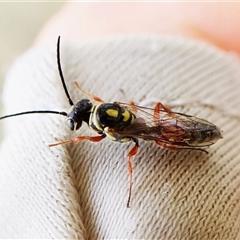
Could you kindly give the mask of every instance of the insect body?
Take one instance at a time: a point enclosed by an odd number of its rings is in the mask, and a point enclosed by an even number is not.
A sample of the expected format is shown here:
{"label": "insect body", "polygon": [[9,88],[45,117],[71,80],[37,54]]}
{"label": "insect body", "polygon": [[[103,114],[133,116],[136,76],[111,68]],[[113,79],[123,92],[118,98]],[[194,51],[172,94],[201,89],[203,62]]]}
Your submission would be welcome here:
{"label": "insect body", "polygon": [[85,92],[75,83],[77,87],[81,91],[99,104],[95,105],[88,99],[83,99],[74,103],[70,97],[66,86],[61,67],[60,58],[60,38],[59,36],[57,47],[57,57],[59,73],[64,90],[69,102],[71,109],[69,113],[49,110],[29,111],[3,116],[0,120],[5,118],[27,114],[40,113],[46,113],[59,114],[67,117],[67,125],[71,131],[78,130],[82,125],[83,121],[94,131],[99,135],[95,136],[79,136],[73,139],[66,140],[51,144],[49,144],[50,147],[68,143],[73,143],[85,140],[89,140],[93,142],[97,142],[107,137],[114,141],[124,143],[132,140],[135,144],[129,152],[127,156],[128,168],[130,176],[130,181],[129,194],[127,203],[127,207],[130,207],[130,202],[132,186],[132,170],[131,157],[137,154],[139,143],[138,139],[151,140],[161,147],[172,150],[189,149],[201,150],[207,152],[204,148],[213,144],[221,137],[221,133],[218,127],[208,121],[184,114],[171,111],[169,108],[158,102],[154,109],[138,106],[131,102],[129,104],[120,102],[106,103],[98,97]]}
{"label": "insect body", "polygon": [[103,103],[92,108],[92,113],[89,120],[89,125],[92,130],[96,131],[101,134],[102,133],[103,133],[113,141],[126,142],[131,140],[131,138],[126,135],[121,135],[119,131],[123,131],[135,121],[135,116],[132,112],[127,109],[122,108],[119,104],[115,103]]}

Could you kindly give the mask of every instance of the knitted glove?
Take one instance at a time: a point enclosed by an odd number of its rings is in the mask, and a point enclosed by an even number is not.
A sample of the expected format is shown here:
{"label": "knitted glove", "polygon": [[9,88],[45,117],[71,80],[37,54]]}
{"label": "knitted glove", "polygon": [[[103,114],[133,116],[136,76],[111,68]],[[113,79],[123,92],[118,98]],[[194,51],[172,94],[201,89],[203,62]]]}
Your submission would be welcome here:
{"label": "knitted glove", "polygon": [[[131,200],[131,208],[126,208],[129,186],[129,175],[127,167],[127,155],[134,143],[120,143],[105,139],[97,144],[86,140],[75,144],[67,144],[49,148],[48,144],[72,138],[81,135],[98,135],[83,125],[77,133],[73,133],[65,127],[65,116],[50,114],[34,114],[5,119],[0,122],[1,126],[4,130],[4,138],[0,147],[0,238],[7,238],[120,239],[240,239],[240,159],[239,155],[240,129],[240,63],[238,58],[231,53],[227,53],[205,43],[180,38],[149,36],[128,36],[94,41],[77,46],[61,41],[61,63],[68,90],[73,101],[87,97],[73,85],[74,80],[86,91],[98,96],[106,102],[133,100],[136,104],[154,108],[154,103],[159,102],[171,106],[173,111],[178,111],[208,120],[218,126],[223,132],[223,138],[207,149],[208,153],[191,150],[172,151],[161,148],[153,142],[140,140],[139,153],[132,159],[133,169],[133,186]],[[17,61],[9,73],[3,91],[3,103],[6,114],[30,110],[45,110],[68,111],[70,107],[61,83],[56,62],[56,44],[30,50]]]}

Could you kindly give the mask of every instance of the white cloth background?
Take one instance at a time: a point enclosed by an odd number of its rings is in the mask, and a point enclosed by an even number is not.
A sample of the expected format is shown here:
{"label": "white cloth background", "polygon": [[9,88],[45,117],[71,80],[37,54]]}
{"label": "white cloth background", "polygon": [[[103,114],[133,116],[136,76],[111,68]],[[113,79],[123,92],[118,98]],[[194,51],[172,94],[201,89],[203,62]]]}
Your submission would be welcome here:
{"label": "white cloth background", "polygon": [[[65,126],[65,118],[57,115],[29,115],[6,119],[0,122],[4,127],[5,134],[0,150],[0,238],[55,238],[78,239],[204,239],[240,239],[240,158],[239,154],[240,128],[240,61],[234,54],[223,52],[216,48],[205,43],[175,37],[141,36],[128,36],[94,41],[78,46],[73,46],[62,39],[61,48],[61,58],[64,74],[69,91],[74,101],[86,97],[72,84],[76,80],[83,89],[102,98],[107,102],[133,100],[140,105],[158,101],[166,104],[179,103],[184,105],[173,109],[205,119],[219,126],[223,132],[223,138],[208,149],[209,154],[197,151],[186,150],[175,152],[160,148],[152,142],[140,141],[140,152],[133,160],[133,187],[131,209],[126,208],[129,183],[126,156],[133,144],[129,143],[121,144],[105,139],[100,143],[83,142],[49,148],[48,144],[75,136],[89,134],[88,127],[81,128],[77,134],[72,134]],[[49,46],[30,50],[17,61],[10,71],[3,90],[4,98],[5,114],[29,110],[53,110],[68,111],[69,105],[61,85],[56,62],[56,44]]]}

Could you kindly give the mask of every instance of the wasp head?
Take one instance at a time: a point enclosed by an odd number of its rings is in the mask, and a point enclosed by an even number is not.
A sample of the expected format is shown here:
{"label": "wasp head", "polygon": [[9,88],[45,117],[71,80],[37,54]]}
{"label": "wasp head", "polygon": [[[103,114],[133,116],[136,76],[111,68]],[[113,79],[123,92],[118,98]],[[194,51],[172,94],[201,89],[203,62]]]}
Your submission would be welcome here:
{"label": "wasp head", "polygon": [[90,113],[90,111],[93,105],[92,104],[90,100],[86,99],[82,99],[74,104],[71,109],[67,117],[67,126],[68,126],[70,130],[74,131],[78,130],[81,126],[83,121],[87,122],[88,124]]}

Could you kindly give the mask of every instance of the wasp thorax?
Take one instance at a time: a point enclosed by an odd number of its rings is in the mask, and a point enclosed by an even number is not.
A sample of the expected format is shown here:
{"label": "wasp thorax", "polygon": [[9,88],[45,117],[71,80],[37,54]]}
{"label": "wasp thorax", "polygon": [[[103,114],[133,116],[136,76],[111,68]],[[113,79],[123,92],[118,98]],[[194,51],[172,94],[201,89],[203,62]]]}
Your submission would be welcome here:
{"label": "wasp thorax", "polygon": [[89,99],[82,99],[74,104],[71,109],[68,115],[67,120],[67,126],[68,126],[70,130],[74,131],[78,130],[81,126],[83,121],[88,123],[90,114],[90,111],[93,105]]}

